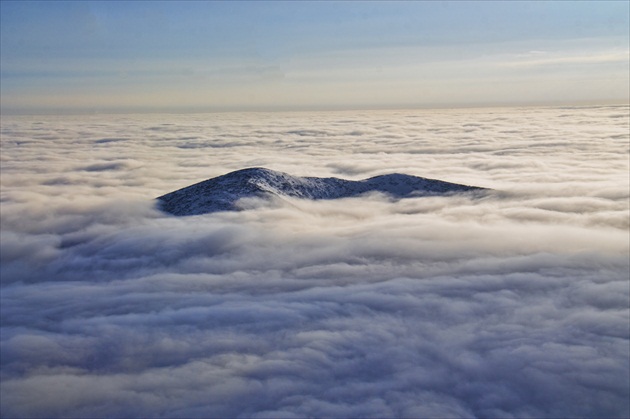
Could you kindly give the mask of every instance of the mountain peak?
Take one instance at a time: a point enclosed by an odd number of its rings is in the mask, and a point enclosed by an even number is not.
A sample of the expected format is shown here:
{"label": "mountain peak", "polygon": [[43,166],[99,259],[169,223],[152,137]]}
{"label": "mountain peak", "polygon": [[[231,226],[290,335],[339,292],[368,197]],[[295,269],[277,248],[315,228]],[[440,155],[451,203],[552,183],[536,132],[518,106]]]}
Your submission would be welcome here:
{"label": "mountain peak", "polygon": [[237,201],[242,198],[252,197],[269,198],[275,196],[284,196],[314,200],[352,197],[371,192],[381,192],[396,198],[441,195],[480,190],[485,188],[469,186],[398,173],[388,174],[357,181],[335,178],[299,177],[261,167],[252,167],[231,172],[224,175],[209,179],[161,196],[157,198],[161,210],[178,216],[191,215],[230,210],[238,210]]}

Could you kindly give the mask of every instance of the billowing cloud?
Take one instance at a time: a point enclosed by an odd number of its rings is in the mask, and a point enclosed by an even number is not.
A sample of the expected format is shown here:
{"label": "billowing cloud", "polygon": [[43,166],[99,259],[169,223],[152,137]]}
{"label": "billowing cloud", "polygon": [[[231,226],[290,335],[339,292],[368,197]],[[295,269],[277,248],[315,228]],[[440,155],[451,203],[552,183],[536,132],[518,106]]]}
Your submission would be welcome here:
{"label": "billowing cloud", "polygon": [[[2,117],[1,349],[2,353],[2,416],[11,417],[557,417],[627,417],[630,364],[628,264],[628,107],[597,107],[421,111],[52,117]],[[272,203],[242,202],[249,210],[179,218],[161,214],[152,198],[198,181],[247,166],[263,166],[301,176],[337,176],[357,179],[395,171],[495,189],[485,197],[434,197],[391,201],[380,195],[334,201],[280,200]]]}

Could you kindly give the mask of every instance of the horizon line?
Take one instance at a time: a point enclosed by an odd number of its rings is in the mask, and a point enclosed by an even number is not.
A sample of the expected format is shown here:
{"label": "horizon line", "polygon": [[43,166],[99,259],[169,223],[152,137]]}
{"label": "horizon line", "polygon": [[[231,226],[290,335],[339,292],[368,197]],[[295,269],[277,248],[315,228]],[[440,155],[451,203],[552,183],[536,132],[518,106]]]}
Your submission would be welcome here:
{"label": "horizon line", "polygon": [[564,101],[541,101],[515,102],[442,103],[419,105],[401,104],[397,105],[335,106],[311,106],[307,105],[289,106],[234,106],[228,107],[205,106],[153,107],[155,108],[141,106],[131,107],[94,107],[86,109],[72,108],[63,109],[54,108],[20,109],[0,106],[0,116],[66,116],[99,115],[150,114],[192,114],[215,113],[279,113],[302,112],[331,112],[376,111],[431,110],[505,108],[511,108],[560,107],[564,106],[575,107],[612,106],[630,106],[630,100],[616,99],[600,100]]}

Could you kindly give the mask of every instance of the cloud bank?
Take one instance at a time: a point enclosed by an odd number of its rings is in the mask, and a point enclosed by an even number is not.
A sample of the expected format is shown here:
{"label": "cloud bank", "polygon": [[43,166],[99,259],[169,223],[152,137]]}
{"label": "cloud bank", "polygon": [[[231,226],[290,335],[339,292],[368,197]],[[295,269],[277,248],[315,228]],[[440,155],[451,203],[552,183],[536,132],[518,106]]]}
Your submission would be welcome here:
{"label": "cloud bank", "polygon": [[[629,368],[628,107],[599,107],[373,112],[45,117],[2,117],[1,352],[2,417],[628,417]],[[333,201],[242,202],[247,211],[178,218],[157,212],[152,198],[192,183],[248,166],[263,166],[304,176],[340,176],[357,179],[395,171],[496,189],[486,197],[432,197],[391,202],[381,195]]]}

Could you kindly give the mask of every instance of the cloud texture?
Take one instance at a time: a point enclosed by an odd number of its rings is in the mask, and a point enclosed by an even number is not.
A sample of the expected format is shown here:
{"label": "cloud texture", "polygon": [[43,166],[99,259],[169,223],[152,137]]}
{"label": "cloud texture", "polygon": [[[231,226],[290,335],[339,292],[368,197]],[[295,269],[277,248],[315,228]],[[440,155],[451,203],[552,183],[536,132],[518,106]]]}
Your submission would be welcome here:
{"label": "cloud texture", "polygon": [[[630,368],[628,226],[629,222],[628,107],[590,107],[423,111],[51,117],[2,117],[2,257],[1,415],[8,417],[627,417]],[[496,189],[485,198],[433,197],[390,202],[381,195],[335,201],[242,202],[248,211],[177,218],[157,212],[152,198],[198,181],[248,166],[262,166],[302,176],[337,176],[357,179],[395,171]]]}

